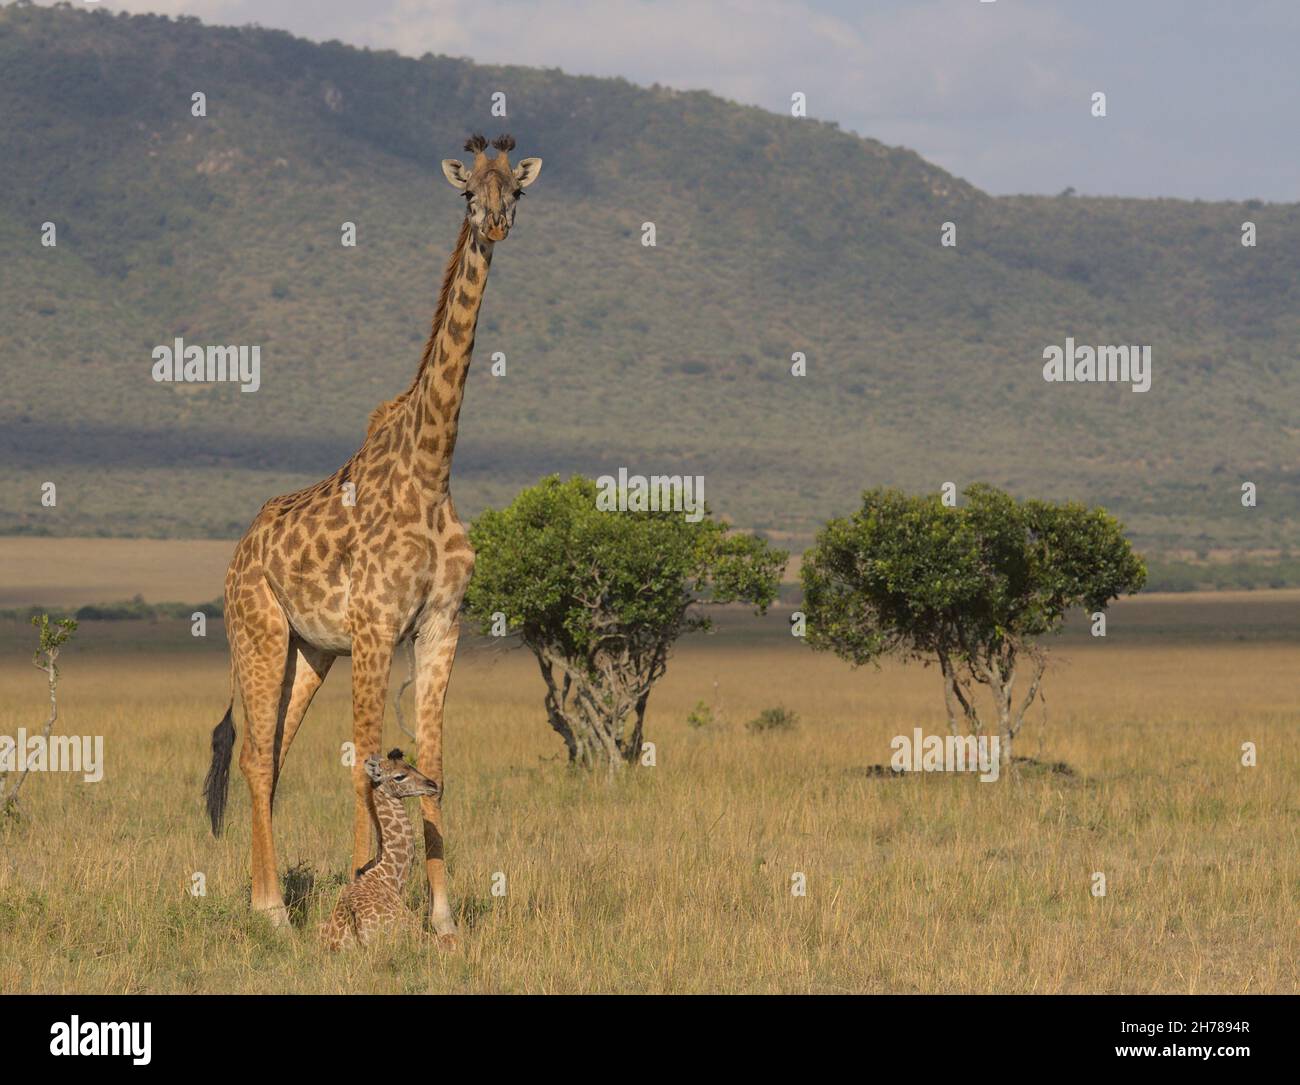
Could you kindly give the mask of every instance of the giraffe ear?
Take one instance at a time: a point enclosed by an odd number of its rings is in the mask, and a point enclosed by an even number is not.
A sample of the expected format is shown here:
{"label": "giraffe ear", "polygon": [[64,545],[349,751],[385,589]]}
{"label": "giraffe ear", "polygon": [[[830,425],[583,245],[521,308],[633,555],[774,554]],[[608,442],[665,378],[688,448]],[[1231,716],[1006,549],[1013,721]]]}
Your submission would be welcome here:
{"label": "giraffe ear", "polygon": [[376,755],[372,755],[365,760],[364,765],[364,769],[367,775],[374,783],[378,784],[381,780],[382,776],[380,758]]}
{"label": "giraffe ear", "polygon": [[513,171],[513,175],[520,188],[525,188],[533,182],[540,172],[543,160],[539,157],[521,159]]}
{"label": "giraffe ear", "polygon": [[470,175],[463,163],[458,160],[446,159],[441,162],[442,169],[448,181],[455,187],[463,190],[469,182]]}

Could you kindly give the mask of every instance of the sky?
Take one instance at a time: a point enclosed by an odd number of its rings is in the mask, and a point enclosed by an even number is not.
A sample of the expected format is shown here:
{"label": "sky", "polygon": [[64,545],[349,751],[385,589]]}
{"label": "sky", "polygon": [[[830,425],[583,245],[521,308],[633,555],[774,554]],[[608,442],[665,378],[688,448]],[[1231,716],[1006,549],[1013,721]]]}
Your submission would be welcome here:
{"label": "sky", "polygon": [[[637,84],[708,90],[732,100],[788,113],[793,92],[805,94],[808,114],[891,145],[903,145],[990,193],[1056,194],[1068,187],[1087,195],[1300,201],[1300,2],[1289,0],[636,0],[102,0],[106,9],[197,16],[209,24],[272,26],[318,42],[332,39],[419,56],[428,51],[493,63],[559,68],[570,74],[620,76]],[[1093,93],[1106,94],[1106,117],[1093,117]]]}

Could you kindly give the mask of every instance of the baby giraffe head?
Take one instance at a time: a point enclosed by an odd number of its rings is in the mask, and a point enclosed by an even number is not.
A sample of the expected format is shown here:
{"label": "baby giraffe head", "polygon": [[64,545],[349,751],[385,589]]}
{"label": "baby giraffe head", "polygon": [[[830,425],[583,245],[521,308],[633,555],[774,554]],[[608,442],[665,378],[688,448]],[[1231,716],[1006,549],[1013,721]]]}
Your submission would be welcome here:
{"label": "baby giraffe head", "polygon": [[403,751],[395,748],[384,759],[374,754],[366,760],[364,767],[373,787],[387,796],[398,800],[413,796],[438,795],[440,790],[437,784],[419,772],[405,761]]}
{"label": "baby giraffe head", "polygon": [[484,136],[475,134],[465,143],[465,150],[474,153],[473,165],[469,168],[457,159],[442,160],[442,169],[449,182],[460,191],[467,201],[467,216],[475,232],[484,240],[495,242],[504,240],[513,224],[517,205],[525,190],[538,176],[542,163],[542,158],[525,158],[512,168],[507,155],[516,144],[510,135],[501,135],[491,143],[498,153],[490,159],[484,154],[489,143]]}

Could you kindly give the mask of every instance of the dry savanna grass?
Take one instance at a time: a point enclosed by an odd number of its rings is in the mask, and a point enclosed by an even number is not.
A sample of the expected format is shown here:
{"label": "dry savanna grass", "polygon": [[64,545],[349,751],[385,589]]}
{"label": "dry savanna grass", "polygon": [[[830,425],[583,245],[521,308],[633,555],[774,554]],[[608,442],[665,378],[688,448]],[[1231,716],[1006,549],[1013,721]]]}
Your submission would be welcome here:
{"label": "dry savanna grass", "polygon": [[141,593],[152,603],[180,601],[198,603],[220,598],[226,572],[236,540],[103,538],[72,537],[61,538],[12,536],[0,539],[0,608],[40,605],[50,607],[121,602]]}
{"label": "dry savanna grass", "polygon": [[[447,810],[452,895],[464,938],[454,951],[420,941],[331,957],[311,937],[348,871],[352,803],[339,745],[350,736],[347,664],[331,674],[292,750],[275,812],[279,861],[300,927],[279,933],[249,911],[248,791],[234,768],[226,837],[210,837],[199,801],[210,732],[226,703],[226,666],[219,633],[196,642],[184,623],[86,623],[63,661],[61,732],[105,736],[106,776],[98,785],[51,773],[27,781],[23,820],[0,829],[0,991],[217,992],[1296,992],[1300,745],[1296,740],[1296,596],[1279,594],[1224,601],[1202,597],[1119,604],[1104,642],[1074,631],[1055,643],[1046,717],[1036,708],[1017,753],[1070,766],[1074,775],[1034,767],[993,784],[954,774],[879,778],[866,767],[888,761],[893,735],[945,728],[938,677],[917,665],[855,671],[790,639],[780,613],[761,621],[729,619],[718,634],[683,644],[651,701],[648,728],[658,761],[612,786],[574,777],[543,717],[540,680],[529,655],[478,643],[463,651],[447,704]],[[0,735],[44,720],[42,677],[28,665],[30,630],[11,622],[0,633]],[[750,734],[743,722],[778,703],[800,715],[794,731]],[[699,699],[714,705],[721,722],[693,729],[685,718]],[[1258,745],[1258,767],[1240,765],[1245,741]],[[206,896],[188,893],[195,872],[206,876]],[[1093,872],[1106,874],[1107,895],[1092,895]],[[408,888],[412,907],[426,895],[417,875]],[[384,741],[406,744],[390,715]],[[805,875],[806,896],[791,894],[794,874]],[[491,894],[496,874],[505,874],[505,896]]]}

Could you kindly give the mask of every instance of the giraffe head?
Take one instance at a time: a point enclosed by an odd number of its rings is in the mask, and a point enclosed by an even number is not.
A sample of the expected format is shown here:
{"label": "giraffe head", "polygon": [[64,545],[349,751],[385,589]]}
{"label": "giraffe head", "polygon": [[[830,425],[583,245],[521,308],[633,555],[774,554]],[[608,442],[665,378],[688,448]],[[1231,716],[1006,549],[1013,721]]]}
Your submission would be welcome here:
{"label": "giraffe head", "polygon": [[391,798],[402,799],[413,796],[437,795],[441,792],[437,784],[419,772],[405,761],[403,751],[395,748],[384,759],[374,754],[366,760],[364,767],[373,787]]}
{"label": "giraffe head", "polygon": [[442,160],[442,169],[449,182],[462,193],[467,202],[467,215],[472,227],[483,239],[494,242],[504,240],[513,224],[517,205],[524,194],[524,189],[537,178],[542,164],[542,158],[525,158],[512,168],[507,153],[515,147],[513,138],[504,134],[491,143],[498,153],[492,158],[486,157],[487,139],[481,135],[472,135],[465,145],[465,150],[474,153],[473,165],[468,167],[457,159]]}

